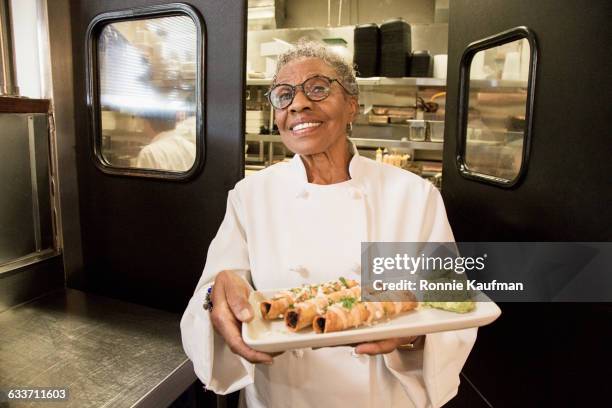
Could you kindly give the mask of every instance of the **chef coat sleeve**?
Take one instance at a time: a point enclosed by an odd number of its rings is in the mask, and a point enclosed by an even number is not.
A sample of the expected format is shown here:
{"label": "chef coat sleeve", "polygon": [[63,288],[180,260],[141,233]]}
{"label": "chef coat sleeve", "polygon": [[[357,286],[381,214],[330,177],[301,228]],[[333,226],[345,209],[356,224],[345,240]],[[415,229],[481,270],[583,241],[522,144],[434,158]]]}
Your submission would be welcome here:
{"label": "chef coat sleeve", "polygon": [[141,168],[156,169],[163,168],[158,165],[154,154],[151,149],[151,145],[147,145],[142,148],[138,155],[137,160],[137,167]]}
{"label": "chef coat sleeve", "polygon": [[[397,350],[383,356],[386,366],[400,382],[417,407],[438,407],[443,405],[457,394],[459,383],[459,375],[476,340],[477,328],[435,333],[426,335],[423,350],[403,351]],[[427,195],[426,205],[421,227],[422,242],[455,242],[447,217],[441,195],[432,185]],[[423,393],[415,393],[414,390],[419,388],[426,391]]]}
{"label": "chef coat sleeve", "polygon": [[246,237],[240,203],[237,192],[233,190],[229,193],[226,213],[216,236],[211,243],[208,252],[205,268],[181,321],[181,330],[183,347],[189,359],[193,362],[195,373],[208,389],[218,394],[227,394],[242,388],[253,382],[254,374],[254,366],[246,360],[232,353],[222,337],[214,331],[209,312],[203,309],[206,293],[219,272],[225,270],[233,270],[242,276],[248,283],[250,279],[250,268]]}

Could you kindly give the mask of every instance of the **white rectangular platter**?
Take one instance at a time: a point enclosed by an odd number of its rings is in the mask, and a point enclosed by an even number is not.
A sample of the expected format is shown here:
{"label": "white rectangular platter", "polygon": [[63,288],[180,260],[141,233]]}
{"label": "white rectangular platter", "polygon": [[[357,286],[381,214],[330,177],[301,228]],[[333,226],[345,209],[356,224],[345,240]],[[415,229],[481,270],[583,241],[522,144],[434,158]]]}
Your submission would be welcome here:
{"label": "white rectangular platter", "polygon": [[339,332],[316,334],[310,327],[296,333],[290,332],[282,319],[271,321],[263,320],[260,311],[259,302],[265,298],[270,297],[280,290],[271,290],[260,292],[252,292],[249,300],[255,313],[254,320],[242,326],[242,337],[246,344],[253,349],[265,352],[279,352],[293,349],[326,347],[331,346],[345,345],[396,337],[407,337],[431,333],[484,326],[493,322],[500,316],[501,310],[493,301],[478,301],[474,310],[467,313],[457,313],[429,308],[420,308],[368,327],[361,327]]}

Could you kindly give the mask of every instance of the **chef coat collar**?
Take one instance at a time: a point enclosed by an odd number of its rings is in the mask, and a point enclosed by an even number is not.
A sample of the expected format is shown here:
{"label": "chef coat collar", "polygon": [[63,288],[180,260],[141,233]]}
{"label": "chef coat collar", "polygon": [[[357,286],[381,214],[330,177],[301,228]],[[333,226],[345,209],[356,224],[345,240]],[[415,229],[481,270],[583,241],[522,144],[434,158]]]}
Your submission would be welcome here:
{"label": "chef coat collar", "polygon": [[[354,187],[359,187],[363,192],[362,183],[362,173],[363,164],[357,148],[353,142],[349,139],[348,140],[351,151],[353,155],[349,163],[349,174],[352,180],[349,180]],[[291,165],[293,168],[298,180],[298,186],[300,189],[307,185],[313,183],[308,183],[307,175],[304,163],[301,159],[299,154],[296,153],[291,160]]]}

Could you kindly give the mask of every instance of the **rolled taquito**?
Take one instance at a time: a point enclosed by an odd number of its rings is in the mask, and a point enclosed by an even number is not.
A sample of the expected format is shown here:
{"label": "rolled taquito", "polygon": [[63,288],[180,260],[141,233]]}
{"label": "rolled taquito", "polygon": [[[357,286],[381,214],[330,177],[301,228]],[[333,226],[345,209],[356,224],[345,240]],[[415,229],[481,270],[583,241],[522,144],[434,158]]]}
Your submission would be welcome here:
{"label": "rolled taquito", "polygon": [[357,286],[359,282],[349,279],[341,278],[337,280],[329,281],[322,284],[312,285],[303,285],[302,287],[286,290],[279,292],[269,299],[260,303],[261,314],[264,319],[271,320],[283,317],[286,311],[295,304],[310,299],[314,297],[328,294]]}
{"label": "rolled taquito", "polygon": [[303,302],[297,303],[285,313],[285,323],[287,328],[291,331],[296,332],[306,327],[310,327],[314,319],[317,315],[323,314],[328,306],[337,302],[344,298],[355,298],[359,299],[361,294],[361,286],[355,286],[349,289],[345,289],[325,295],[316,296]]}
{"label": "rolled taquito", "polygon": [[344,298],[342,301],[329,306],[324,314],[319,315],[315,317],[312,324],[313,330],[317,333],[327,333],[345,330],[365,325],[370,325],[378,321],[390,318],[401,313],[414,309],[417,305],[417,301],[387,302],[362,302],[356,299]]}

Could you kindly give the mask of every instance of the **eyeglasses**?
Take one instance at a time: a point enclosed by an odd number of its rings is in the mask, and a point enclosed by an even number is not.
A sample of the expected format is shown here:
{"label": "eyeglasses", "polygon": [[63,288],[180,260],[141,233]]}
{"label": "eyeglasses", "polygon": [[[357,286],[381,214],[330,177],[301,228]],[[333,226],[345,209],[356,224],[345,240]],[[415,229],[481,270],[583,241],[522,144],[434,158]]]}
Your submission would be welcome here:
{"label": "eyeglasses", "polygon": [[295,85],[285,84],[278,84],[271,88],[266,94],[271,105],[277,109],[286,109],[293,101],[299,87],[304,93],[309,100],[317,102],[326,99],[330,93],[332,83],[337,82],[348,94],[352,94],[342,85],[342,83],[336,79],[329,78],[324,76],[317,75],[306,79],[303,83]]}

